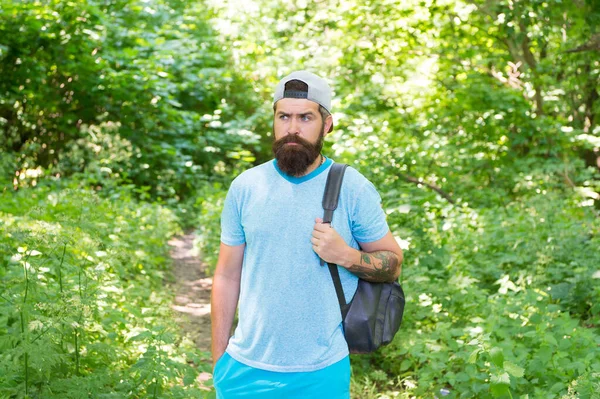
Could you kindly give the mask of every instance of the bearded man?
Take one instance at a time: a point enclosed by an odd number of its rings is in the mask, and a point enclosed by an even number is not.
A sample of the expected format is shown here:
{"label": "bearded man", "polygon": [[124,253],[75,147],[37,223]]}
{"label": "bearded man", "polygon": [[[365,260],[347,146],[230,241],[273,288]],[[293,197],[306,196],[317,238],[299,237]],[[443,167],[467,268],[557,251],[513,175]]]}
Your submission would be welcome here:
{"label": "bearded man", "polygon": [[[322,199],[328,171],[334,161],[321,153],[324,138],[333,128],[331,109],[331,90],[325,80],[307,71],[297,71],[282,79],[276,87],[274,96],[273,149],[275,159],[245,171],[233,181],[227,195],[221,219],[221,247],[214,278],[211,302],[213,378],[218,398],[286,398],[349,399],[350,371],[349,351],[344,337],[339,303],[328,268],[321,266],[321,260],[337,264],[346,300],[350,302],[356,290],[359,278],[377,282],[389,282],[398,279],[403,254],[387,225],[380,197],[372,183],[351,167],[347,168],[333,224],[322,224]],[[238,323],[233,336],[229,336],[239,302]]]}

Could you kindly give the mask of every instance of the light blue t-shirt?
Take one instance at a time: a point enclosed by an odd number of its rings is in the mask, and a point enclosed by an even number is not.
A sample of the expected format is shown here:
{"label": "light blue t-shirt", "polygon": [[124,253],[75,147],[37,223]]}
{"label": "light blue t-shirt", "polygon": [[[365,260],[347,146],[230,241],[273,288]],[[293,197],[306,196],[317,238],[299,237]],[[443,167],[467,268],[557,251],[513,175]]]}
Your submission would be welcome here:
{"label": "light blue t-shirt", "polygon": [[[229,355],[240,362],[252,367],[279,372],[306,372],[321,369],[335,363],[349,354],[342,329],[340,309],[332,280],[327,266],[321,266],[319,256],[313,251],[311,240],[315,219],[323,217],[322,198],[329,168],[334,162],[328,159],[319,168],[307,175],[299,178],[289,176],[280,171],[274,160],[245,171],[232,182],[226,198],[221,220],[221,242],[230,246],[246,244],[242,269],[239,302],[239,321],[226,349]],[[389,230],[381,204],[381,199],[374,186],[356,170],[350,167],[346,171],[337,207],[333,217],[332,226],[344,239],[347,244],[358,249],[358,242],[372,242],[383,238]],[[353,298],[358,282],[357,277],[342,267],[338,267],[347,302]]]}

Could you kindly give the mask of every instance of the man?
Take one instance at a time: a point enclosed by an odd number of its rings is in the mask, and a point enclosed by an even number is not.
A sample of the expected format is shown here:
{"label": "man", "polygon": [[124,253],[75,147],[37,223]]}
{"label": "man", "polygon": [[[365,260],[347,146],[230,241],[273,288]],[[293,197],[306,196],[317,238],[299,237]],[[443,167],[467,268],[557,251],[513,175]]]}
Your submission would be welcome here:
{"label": "man", "polygon": [[[337,264],[347,302],[351,300],[360,277],[372,281],[394,281],[400,273],[402,252],[388,228],[380,197],[371,183],[353,168],[347,169],[337,208],[331,225],[322,223],[322,199],[328,171],[333,161],[321,154],[324,137],[332,130],[331,90],[323,79],[309,72],[297,71],[282,79],[276,87],[274,96],[273,151],[276,159],[246,171],[233,181],[226,198],[221,221],[222,227],[220,252],[214,277],[211,301],[213,378],[218,398],[310,398],[349,399],[350,368],[348,348],[343,335],[339,304],[328,268],[320,265],[320,259]],[[229,336],[239,299],[239,320],[233,336]]]}

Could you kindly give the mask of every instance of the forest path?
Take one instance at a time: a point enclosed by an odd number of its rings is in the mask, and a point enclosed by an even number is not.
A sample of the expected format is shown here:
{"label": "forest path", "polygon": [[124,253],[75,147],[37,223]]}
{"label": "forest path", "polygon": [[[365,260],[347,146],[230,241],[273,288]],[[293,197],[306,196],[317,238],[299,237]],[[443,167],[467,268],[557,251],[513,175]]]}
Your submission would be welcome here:
{"label": "forest path", "polygon": [[[212,286],[212,278],[206,272],[207,266],[199,257],[194,248],[195,233],[188,230],[185,234],[173,237],[169,242],[175,281],[173,287],[176,294],[174,302],[171,307],[175,312],[178,324],[185,335],[189,336],[201,351],[210,352],[211,339],[210,298]],[[207,373],[201,373],[198,379],[202,381],[213,377]]]}

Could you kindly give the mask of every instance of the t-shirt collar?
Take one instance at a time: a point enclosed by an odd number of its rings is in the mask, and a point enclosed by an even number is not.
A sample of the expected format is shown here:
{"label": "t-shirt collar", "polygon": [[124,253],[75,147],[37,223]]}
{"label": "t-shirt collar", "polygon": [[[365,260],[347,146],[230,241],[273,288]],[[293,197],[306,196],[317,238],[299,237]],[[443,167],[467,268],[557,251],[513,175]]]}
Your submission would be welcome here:
{"label": "t-shirt collar", "polygon": [[272,162],[277,172],[285,179],[290,182],[295,184],[299,184],[310,180],[319,175],[329,167],[333,162],[330,158],[325,157],[325,160],[322,165],[321,165],[309,174],[299,177],[291,176],[281,171],[277,164],[277,160],[274,158]]}

